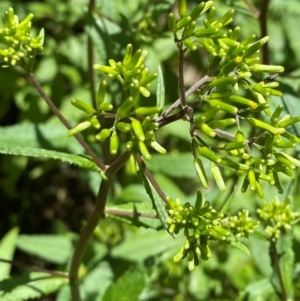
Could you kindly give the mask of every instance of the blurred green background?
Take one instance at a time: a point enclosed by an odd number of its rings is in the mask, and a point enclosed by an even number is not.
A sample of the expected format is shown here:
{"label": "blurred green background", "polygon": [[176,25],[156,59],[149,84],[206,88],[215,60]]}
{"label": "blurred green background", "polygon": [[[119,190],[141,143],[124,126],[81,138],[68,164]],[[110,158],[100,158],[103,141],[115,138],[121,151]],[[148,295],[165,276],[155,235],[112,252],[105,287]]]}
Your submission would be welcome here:
{"label": "blurred green background", "polygon": [[[107,64],[108,59],[121,60],[127,43],[132,43],[135,49],[141,48],[150,51],[146,63],[151,72],[156,72],[160,63],[164,75],[166,91],[166,106],[178,99],[177,86],[177,54],[175,45],[167,28],[166,17],[169,12],[177,10],[174,0],[127,0],[95,1],[93,12],[88,10],[89,2],[85,0],[0,1],[0,16],[11,6],[22,20],[29,12],[34,14],[32,29],[37,34],[41,27],[45,29],[44,55],[35,59],[34,73],[47,93],[73,126],[85,117],[69,103],[75,97],[87,102],[92,102],[88,66],[88,38],[92,40],[94,48],[94,63]],[[251,257],[234,248],[218,244],[213,247],[213,257],[207,262],[202,262],[194,272],[188,272],[185,262],[175,264],[171,260],[182,243],[178,237],[175,241],[163,231],[156,231],[160,227],[158,220],[146,218],[140,220],[140,229],[124,218],[108,216],[97,230],[85,257],[82,274],[89,271],[83,282],[85,300],[98,300],[105,295],[106,300],[113,300],[113,293],[104,292],[129,270],[127,277],[144,290],[139,300],[276,300],[272,287],[264,282],[271,272],[268,244],[255,238],[245,241],[251,252]],[[20,234],[16,239],[15,260],[48,268],[66,270],[76,237],[92,210],[101,178],[95,173],[53,160],[41,160],[16,156],[0,155],[0,239],[11,229],[18,229]],[[74,138],[67,138],[65,129],[51,113],[35,89],[27,82],[23,70],[16,68],[0,69],[0,144],[8,143],[74,153],[83,154],[83,150]],[[271,38],[269,45],[269,63],[285,66],[285,73],[278,78],[284,95],[283,99],[271,99],[272,107],[283,101],[287,113],[300,116],[299,84],[300,80],[300,35],[299,30],[300,0],[271,0],[268,7],[267,20],[268,34]],[[154,155],[148,166],[167,195],[186,201],[194,202],[196,191],[200,188],[190,152],[190,137],[187,123],[181,121],[165,127],[158,133],[158,140],[168,151],[167,156]],[[151,202],[137,176],[130,175],[124,167],[117,176],[111,192],[108,209],[121,209],[132,211],[137,207],[147,213],[154,213]],[[259,16],[264,0],[214,0],[218,15],[222,15],[228,8],[235,8],[236,14],[232,27],[241,26],[241,39],[253,33],[261,37],[261,20]],[[208,55],[202,50],[185,56],[185,81],[187,89],[206,73]],[[235,213],[238,209],[247,208],[253,215],[261,202],[253,193],[240,194],[240,183],[227,171],[228,188],[237,186],[230,212]],[[293,282],[290,287],[293,292],[294,300],[300,300],[300,228],[298,224],[286,245],[293,249],[295,256]],[[220,206],[229,195],[221,194],[212,182],[210,188],[202,194],[216,206]],[[112,160],[106,148],[91,141],[90,136],[91,132],[87,131],[85,137],[107,165]],[[290,189],[293,195],[295,209],[300,210],[298,173]],[[35,300],[69,300],[68,287],[63,287],[59,293]],[[113,103],[119,96],[119,84],[109,81],[109,97]],[[265,185],[266,202],[276,196],[276,191]],[[156,82],[149,88],[154,95],[141,102],[155,103]],[[10,275],[20,275],[24,270],[13,266]],[[192,8],[199,2],[190,0],[187,5]],[[293,127],[294,133],[300,137],[300,127]],[[95,80],[96,87],[103,77],[96,75]],[[284,188],[291,180],[283,177]],[[49,234],[42,238],[33,235]]]}

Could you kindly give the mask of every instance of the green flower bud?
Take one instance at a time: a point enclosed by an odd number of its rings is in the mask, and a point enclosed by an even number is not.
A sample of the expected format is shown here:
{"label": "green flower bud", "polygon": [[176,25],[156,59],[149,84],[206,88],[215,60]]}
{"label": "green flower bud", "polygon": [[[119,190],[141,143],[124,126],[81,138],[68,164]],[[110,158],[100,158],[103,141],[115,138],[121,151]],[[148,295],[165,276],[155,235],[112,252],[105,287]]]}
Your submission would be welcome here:
{"label": "green flower bud", "polygon": [[131,151],[133,147],[133,142],[132,141],[128,141],[126,144],[126,146],[127,150]]}
{"label": "green flower bud", "polygon": [[198,40],[198,42],[200,45],[201,46],[209,52],[212,56],[216,56],[218,55],[216,46],[214,44],[210,44],[208,43],[208,39],[204,39],[202,38]]}
{"label": "green flower bud", "polygon": [[211,137],[215,137],[216,136],[216,132],[210,127],[205,123],[203,123],[200,125],[200,129],[206,134]]}
{"label": "green flower bud", "polygon": [[179,0],[178,7],[178,13],[181,18],[185,17],[187,12],[187,7],[186,0]]}
{"label": "green flower bud", "polygon": [[211,171],[213,176],[215,180],[217,185],[222,193],[226,191],[226,186],[223,179],[219,169],[213,161],[211,161]]}
{"label": "green flower bud", "polygon": [[210,36],[219,32],[219,29],[215,28],[203,28],[196,30],[193,34],[193,36],[198,37],[196,38],[210,37]]}
{"label": "green flower bud", "polygon": [[[264,44],[269,41],[269,37],[267,36],[263,38],[250,45],[246,50],[244,54],[245,57],[249,57],[256,53],[257,51],[261,49]],[[255,71],[254,69],[251,70]]]}
{"label": "green flower bud", "polygon": [[136,174],[138,169],[137,166],[137,162],[136,162],[134,154],[131,153],[130,157],[129,158],[129,169],[130,173],[135,174]]}
{"label": "green flower bud", "polygon": [[176,26],[177,30],[178,30],[184,27],[189,25],[192,21],[192,20],[190,16],[185,16],[187,17],[183,17],[180,21],[177,22]]}
{"label": "green flower bud", "polygon": [[195,21],[196,20],[202,15],[202,12],[205,6],[205,2],[202,2],[198,4],[192,11],[190,15],[191,19]]}
{"label": "green flower bud", "polygon": [[216,10],[215,6],[212,6],[209,11],[208,16],[208,21],[211,23],[213,23],[215,19]]}
{"label": "green flower bud", "polygon": [[127,133],[131,130],[131,124],[124,122],[117,122],[117,125],[116,126],[118,130],[122,132]]}
{"label": "green flower bud", "polygon": [[184,28],[183,33],[182,35],[184,39],[188,39],[193,33],[195,29],[196,25],[196,22],[194,21],[192,21],[189,25]]}
{"label": "green flower bud", "polygon": [[266,137],[265,146],[264,153],[268,158],[272,152],[274,141],[274,135],[269,135]]}
{"label": "green flower bud", "polygon": [[109,74],[115,75],[116,73],[114,69],[108,66],[105,66],[96,64],[93,66],[95,70],[101,72]]}
{"label": "green flower bud", "polygon": [[105,96],[107,84],[107,82],[103,80],[100,85],[98,91],[98,92],[96,96],[96,101],[99,109],[100,104],[103,103]]}
{"label": "green flower bud", "polygon": [[300,138],[294,135],[287,131],[286,131],[280,135],[286,138],[292,142],[296,143],[300,143]]}
{"label": "green flower bud", "polygon": [[230,102],[246,105],[254,109],[259,105],[255,102],[246,98],[242,97],[238,95],[230,95],[228,99],[229,103]]}
{"label": "green flower bud", "polygon": [[230,77],[225,77],[215,78],[211,83],[212,86],[217,87],[221,87],[229,85],[232,85],[236,83],[238,79],[238,77],[236,76],[228,76]]}
{"label": "green flower bud", "polygon": [[281,121],[279,121],[277,125],[278,127],[282,127],[284,128],[294,124],[300,121],[300,116],[299,116],[285,120]]}
{"label": "green flower bud", "polygon": [[294,148],[296,147],[296,143],[289,142],[285,141],[279,141],[275,140],[274,142],[274,146],[278,148]]}
{"label": "green flower bud", "polygon": [[235,115],[237,114],[238,110],[238,108],[234,106],[228,104],[222,101],[215,99],[211,99],[209,102],[209,104],[213,107],[219,106],[219,109],[232,114]]}
{"label": "green flower bud", "polygon": [[85,121],[79,124],[75,127],[69,130],[68,129],[67,135],[68,137],[73,136],[79,133],[87,128],[91,125],[91,122],[89,121]]}
{"label": "green flower bud", "polygon": [[277,160],[283,164],[288,168],[291,169],[295,169],[296,167],[289,158],[292,158],[291,157],[290,155],[288,159],[288,157],[283,154],[285,153],[282,153],[278,152],[280,153],[275,153],[274,155]]}
{"label": "green flower bud", "polygon": [[171,32],[175,32],[176,30],[176,24],[175,15],[172,13],[171,12],[168,16],[168,27]]}
{"label": "green flower bud", "polygon": [[150,144],[151,147],[159,153],[162,154],[166,154],[166,149],[163,148],[159,143],[155,141],[151,141]]}
{"label": "green flower bud", "polygon": [[175,263],[180,261],[185,255],[185,251],[184,247],[181,247],[180,251],[173,257],[173,260]]}
{"label": "green flower bud", "polygon": [[139,88],[139,92],[145,97],[149,97],[150,95],[149,89],[148,91],[145,87],[141,86]]}
{"label": "green flower bud", "polygon": [[[194,166],[196,170],[197,174],[202,185],[205,189],[207,189],[209,185],[208,186],[208,182],[204,167],[202,161],[198,158],[194,158]],[[198,199],[198,196],[197,197]]]}
{"label": "green flower bud", "polygon": [[117,115],[121,116],[119,117],[124,117],[128,114],[131,109],[135,104],[135,101],[134,103],[133,97],[128,97],[119,107],[117,110]]}
{"label": "green flower bud", "polygon": [[[295,176],[294,175],[293,171],[287,167],[284,163],[280,162],[282,163],[278,164],[276,162],[276,164],[272,166],[273,171],[275,172],[279,172],[283,173],[288,176],[291,177]],[[286,161],[287,165],[289,165],[288,161]],[[282,165],[283,164],[285,165]]]}
{"label": "green flower bud", "polygon": [[245,149],[246,143],[245,141],[237,141],[239,142],[235,141],[237,142],[229,142],[225,144],[222,148],[222,149],[227,150],[232,150],[236,149],[237,150],[241,148]]}
{"label": "green flower bud", "polygon": [[194,252],[193,250],[189,250],[188,253],[188,269],[191,271],[193,271],[195,267],[195,257],[196,257]]}
{"label": "green flower bud", "polygon": [[252,71],[259,72],[272,72],[276,73],[278,72],[282,72],[284,71],[284,67],[281,66],[271,65],[255,64],[249,67]]}
{"label": "green flower bud", "polygon": [[260,120],[253,118],[246,118],[246,119],[251,126],[257,127],[268,131],[275,135],[277,135],[281,134],[285,132],[285,129],[281,128],[276,128],[271,125],[264,122]]}
{"label": "green flower bud", "polygon": [[197,46],[195,44],[193,40],[189,39],[185,39],[184,41],[184,45],[190,50],[192,51],[196,51],[197,50]]}
{"label": "green flower bud", "polygon": [[127,66],[127,69],[134,69],[136,66],[142,55],[142,50],[140,49],[138,49],[131,58],[131,59]]}
{"label": "green flower bud", "polygon": [[157,73],[152,73],[154,74],[151,74],[145,77],[144,76],[140,82],[141,87],[142,86],[146,86],[151,82],[156,79],[158,75]]}
{"label": "green flower bud", "polygon": [[220,164],[221,164],[228,167],[238,170],[241,169],[246,170],[250,169],[248,168],[250,167],[244,164],[240,164],[228,158],[224,158],[226,157],[222,158],[222,160]]}
{"label": "green flower bud", "polygon": [[113,105],[109,103],[103,103],[105,102],[101,103],[99,106],[99,109],[102,111],[111,111],[113,109]]}
{"label": "green flower bud", "polygon": [[113,156],[114,155],[117,153],[119,145],[119,138],[117,134],[115,133],[117,132],[113,132],[113,133],[110,138],[110,152]]}
{"label": "green flower bud", "polygon": [[251,191],[255,191],[256,189],[256,178],[255,173],[253,169],[250,169],[247,174],[247,177],[249,181],[250,189]]}
{"label": "green flower bud", "polygon": [[229,118],[227,119],[219,120],[215,120],[209,123],[209,126],[212,128],[224,128],[230,126],[234,124],[236,124],[236,120],[233,118]]}
{"label": "green flower bud", "polygon": [[101,125],[97,117],[95,116],[94,116],[88,121],[90,121],[92,126],[96,129],[100,129]]}
{"label": "green flower bud", "polygon": [[[252,92],[252,93],[255,98],[258,102],[260,104],[265,104],[267,103],[263,95],[260,93],[253,91]],[[269,108],[268,108],[263,111],[266,113],[269,117],[271,113]]]}
{"label": "green flower bud", "polygon": [[95,111],[92,106],[75,98],[74,97],[71,101],[72,105],[74,105],[74,106],[88,114],[94,114],[95,112]]}
{"label": "green flower bud", "polygon": [[123,65],[126,66],[128,65],[131,59],[132,55],[132,51],[133,49],[132,44],[128,44],[126,47],[125,54],[123,60]]}
{"label": "green flower bud", "polygon": [[99,134],[98,133],[95,137],[95,139],[99,141],[103,141],[108,138],[111,134],[111,129],[102,129]]}
{"label": "green flower bud", "polygon": [[151,156],[146,146],[143,141],[138,141],[138,146],[141,153],[144,158],[144,159],[149,160],[151,159]]}
{"label": "green flower bud", "polygon": [[204,146],[205,147],[198,147],[198,151],[200,155],[218,164],[221,163],[222,159],[216,155],[213,151]]}
{"label": "green flower bud", "polygon": [[152,107],[140,107],[135,110],[135,113],[138,115],[151,115],[157,113],[161,112],[160,111],[160,108],[156,106]]}
{"label": "green flower bud", "polygon": [[140,141],[144,141],[145,139],[145,137],[143,129],[141,125],[140,121],[134,118],[131,118],[131,125],[136,136],[137,136]]}
{"label": "green flower bud", "polygon": [[256,181],[256,192],[259,198],[263,199],[264,198],[264,194],[260,183],[257,179]]}
{"label": "green flower bud", "polygon": [[232,19],[232,15],[233,16],[235,12],[234,9],[231,9],[227,11],[218,21],[218,22],[222,23],[223,26],[227,24],[228,24],[229,20]]}

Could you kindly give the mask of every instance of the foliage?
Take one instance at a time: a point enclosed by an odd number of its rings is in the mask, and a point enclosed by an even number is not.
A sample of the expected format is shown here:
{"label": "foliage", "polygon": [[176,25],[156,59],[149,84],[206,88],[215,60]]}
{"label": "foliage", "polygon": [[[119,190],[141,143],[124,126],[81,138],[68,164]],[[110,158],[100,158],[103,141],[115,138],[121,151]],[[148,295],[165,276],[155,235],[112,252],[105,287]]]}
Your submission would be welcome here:
{"label": "foliage", "polygon": [[[2,187],[0,210],[7,213],[0,226],[3,237],[0,246],[0,294],[3,300],[28,300],[54,293],[51,300],[225,300],[286,300],[299,298],[299,237],[297,189],[299,128],[300,114],[297,104],[299,91],[297,78],[299,59],[294,27],[300,11],[297,1],[206,1],[202,2],[188,1],[102,1],[71,0],[61,3],[47,0],[43,2],[4,1],[0,6],[4,15],[0,32],[0,71],[0,79],[7,84],[2,87],[0,142]],[[83,208],[87,208],[89,196],[96,199],[92,210],[82,215]],[[34,265],[25,265],[16,248],[26,254]],[[276,13],[287,9],[295,6],[290,18]],[[46,231],[37,224],[43,222],[44,216],[48,219]],[[17,202],[20,211],[12,214],[11,207]],[[74,167],[46,159],[54,159],[78,166]],[[23,272],[25,266],[38,272]],[[30,219],[28,211],[37,209]],[[284,26],[279,26],[278,17],[284,21]],[[69,174],[75,174],[74,178],[68,182]],[[11,270],[10,263],[19,270]],[[73,228],[80,234],[71,234]]]}

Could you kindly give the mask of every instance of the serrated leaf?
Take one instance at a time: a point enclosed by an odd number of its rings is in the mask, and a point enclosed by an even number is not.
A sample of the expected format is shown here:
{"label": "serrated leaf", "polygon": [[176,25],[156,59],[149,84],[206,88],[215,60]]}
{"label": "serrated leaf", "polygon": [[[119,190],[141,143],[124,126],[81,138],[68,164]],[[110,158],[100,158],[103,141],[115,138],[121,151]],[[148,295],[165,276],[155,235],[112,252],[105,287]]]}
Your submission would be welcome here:
{"label": "serrated leaf", "polygon": [[155,104],[160,108],[161,112],[164,108],[165,102],[165,91],[164,80],[162,70],[160,65],[158,65],[158,73],[157,90],[156,95],[157,99],[157,103]]}
{"label": "serrated leaf", "polygon": [[69,236],[49,235],[20,235],[17,240],[17,245],[18,249],[30,254],[37,256],[51,262],[59,264],[64,264],[68,261],[72,254],[73,249],[71,239]]}
{"label": "serrated leaf", "polygon": [[248,255],[249,256],[251,255],[249,249],[242,243],[238,241],[234,241],[230,242],[231,245],[237,248]]}
{"label": "serrated leaf", "polygon": [[164,202],[153,186],[142,171],[140,169],[138,173],[140,177],[148,194],[152,201],[153,208],[155,209],[163,227],[167,230],[168,230],[169,226],[166,221],[168,217],[168,215],[165,209],[165,204]]}
{"label": "serrated leaf", "polygon": [[67,163],[76,165],[79,167],[91,170],[100,172],[99,167],[91,160],[82,156],[60,152],[43,149],[37,148],[25,147],[15,146],[11,146],[0,144],[0,153],[5,154],[11,155],[15,155],[31,157],[51,159],[60,160]]}
{"label": "serrated leaf", "polygon": [[[0,242],[0,255],[1,259],[10,260],[14,259],[13,258],[14,253],[16,245],[16,241],[19,231],[18,227],[14,227],[7,233],[5,235]],[[5,278],[6,278],[10,275],[11,265],[7,263],[0,262],[0,281]]]}
{"label": "serrated leaf", "polygon": [[138,300],[139,296],[143,290],[146,284],[145,275],[140,269],[132,269],[127,271],[110,286],[103,297],[102,301],[127,301]]}
{"label": "serrated leaf", "polygon": [[0,301],[18,301],[27,300],[44,296],[57,291],[59,288],[68,283],[68,279],[64,278],[55,278],[46,273],[36,272],[31,272],[15,278],[3,280],[0,284]]}

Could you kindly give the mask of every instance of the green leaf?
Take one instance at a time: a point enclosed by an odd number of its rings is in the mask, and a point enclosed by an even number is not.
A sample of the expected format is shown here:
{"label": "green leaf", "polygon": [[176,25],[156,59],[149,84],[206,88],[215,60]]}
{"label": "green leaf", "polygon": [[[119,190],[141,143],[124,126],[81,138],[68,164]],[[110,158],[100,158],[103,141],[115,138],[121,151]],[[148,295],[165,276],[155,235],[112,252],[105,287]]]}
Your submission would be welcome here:
{"label": "green leaf", "polygon": [[193,157],[191,153],[181,153],[179,154],[172,154],[158,155],[156,154],[152,155],[152,159],[147,163],[148,168],[153,172],[162,172],[170,176],[178,178],[187,178],[189,179],[194,178],[198,178],[193,164]]}
{"label": "green leaf", "polygon": [[261,301],[270,300],[275,301],[279,300],[276,297],[275,293],[271,284],[268,278],[267,278],[251,283],[246,287],[245,292],[245,297],[240,300],[255,301]]}
{"label": "green leaf", "polygon": [[182,234],[178,234],[175,239],[171,239],[169,235],[166,231],[159,231],[151,229],[146,229],[140,228],[137,232],[125,238],[125,241],[121,244],[114,247],[111,252],[111,255],[116,258],[120,258],[125,260],[134,262],[141,263],[149,257],[155,256],[159,254],[164,254],[164,258],[167,258],[165,253],[170,252],[168,258],[173,257],[181,246],[184,238]]}
{"label": "green leaf", "polygon": [[30,157],[34,157],[52,159],[58,160],[79,166],[79,167],[88,169],[99,172],[100,170],[96,164],[91,160],[87,158],[77,155],[60,152],[43,149],[27,147],[14,146],[0,145],[0,153],[4,154],[13,155],[25,156]]}
{"label": "green leaf", "polygon": [[153,207],[156,211],[161,223],[166,230],[168,230],[169,226],[166,221],[168,217],[168,215],[165,209],[165,204],[164,202],[153,186],[142,171],[140,169],[138,173],[150,198],[151,198]]}
{"label": "green leaf", "polygon": [[[42,124],[25,123],[12,125],[13,126],[0,127],[0,134],[1,140],[0,142],[2,145],[26,147],[33,147],[50,149],[57,150],[66,149],[74,153],[82,153],[82,148],[76,140],[66,136],[67,130],[61,123],[55,122],[50,123]],[[70,109],[70,103],[68,102],[69,111]]]}
{"label": "green leaf", "polygon": [[0,284],[0,301],[19,301],[37,298],[44,296],[57,291],[59,288],[68,283],[68,279],[64,278],[55,278],[46,273],[36,272],[31,272],[33,273],[28,273],[21,276],[10,279],[3,280]]}
{"label": "green leaf", "polygon": [[158,75],[157,90],[156,94],[157,98],[157,103],[156,105],[160,108],[161,112],[164,108],[165,102],[165,91],[164,80],[161,67],[162,66],[158,65]]}
{"label": "green leaf", "polygon": [[72,238],[68,236],[48,235],[20,235],[17,240],[17,245],[18,249],[30,254],[37,256],[50,262],[60,264],[64,264],[68,261],[72,254],[73,249],[71,239]]}
{"label": "green leaf", "polygon": [[140,269],[132,269],[127,271],[114,283],[109,287],[101,301],[129,301],[138,300],[139,296],[143,290],[146,284],[145,275]]}
{"label": "green leaf", "polygon": [[249,256],[251,255],[249,250],[244,244],[239,241],[234,241],[230,242],[231,243],[229,244],[233,246],[245,253]]}
{"label": "green leaf", "polygon": [[[2,239],[0,243],[0,257],[1,259],[12,260],[13,258],[14,253],[16,245],[16,242],[19,230],[16,226],[7,233],[5,235]],[[7,263],[4,263],[0,262],[0,281],[9,276],[10,274],[11,265]]]}

